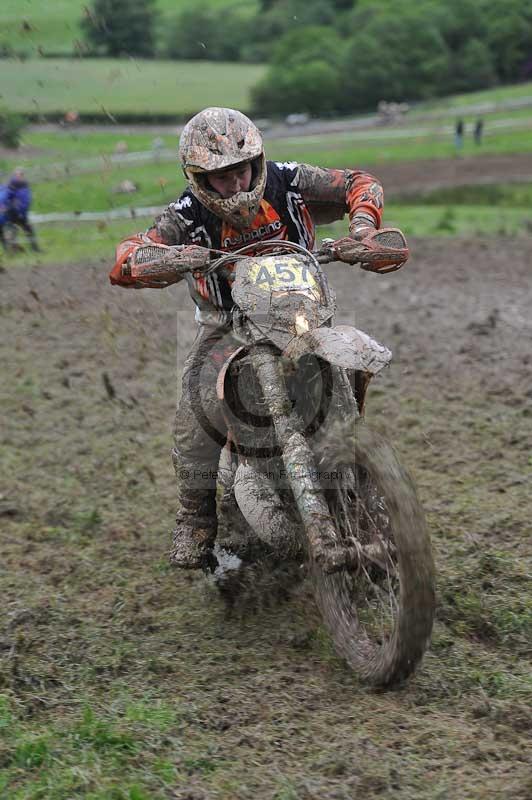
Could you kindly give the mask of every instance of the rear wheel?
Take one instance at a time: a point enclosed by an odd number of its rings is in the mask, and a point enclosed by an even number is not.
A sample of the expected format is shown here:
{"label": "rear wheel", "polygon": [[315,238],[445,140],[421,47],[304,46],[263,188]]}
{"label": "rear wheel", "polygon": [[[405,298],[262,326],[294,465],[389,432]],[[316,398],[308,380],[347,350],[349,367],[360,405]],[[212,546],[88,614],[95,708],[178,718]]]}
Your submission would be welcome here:
{"label": "rear wheel", "polygon": [[429,537],[422,510],[411,478],[399,462],[392,448],[359,418],[348,435],[344,430],[331,446],[322,451],[321,467],[334,456],[337,480],[323,488],[335,523],[339,544],[354,553],[354,565],[326,575],[316,563],[312,565],[316,600],[337,651],[362,678],[374,684],[391,685],[408,677],[422,658],[430,637],[434,613],[434,566]]}

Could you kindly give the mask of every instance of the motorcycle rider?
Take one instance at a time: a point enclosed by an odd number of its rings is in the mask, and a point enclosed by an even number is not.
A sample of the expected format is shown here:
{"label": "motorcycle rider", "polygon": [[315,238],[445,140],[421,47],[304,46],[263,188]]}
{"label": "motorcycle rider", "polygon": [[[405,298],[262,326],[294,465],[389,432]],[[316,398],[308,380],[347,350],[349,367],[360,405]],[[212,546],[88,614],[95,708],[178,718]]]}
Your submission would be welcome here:
{"label": "motorcycle rider", "polygon": [[[173,460],[178,482],[179,505],[170,559],[181,568],[198,568],[207,561],[216,537],[216,474],[222,441],[209,434],[209,426],[200,424],[198,402],[215,418],[217,431],[225,429],[216,398],[216,373],[226,354],[232,301],[230,283],[216,274],[205,276],[198,269],[206,263],[203,248],[231,251],[251,242],[273,239],[289,240],[312,250],[315,239],[315,225],[349,216],[349,236],[335,242],[335,256],[349,263],[350,246],[381,226],[384,193],[378,180],[366,172],[349,169],[326,169],[299,163],[266,161],[261,133],[249,118],[235,109],[212,107],[199,112],[187,123],[180,137],[179,158],[189,186],[155,221],[148,231],[124,239],[117,247],[116,262],[110,274],[111,283],[133,288],[161,288],[185,279],[195,306],[199,332],[184,366],[181,397],[175,418]],[[197,393],[197,371],[201,367],[202,380],[201,395]],[[153,262],[161,268],[154,277]],[[143,275],[143,262],[150,266]],[[168,250],[166,246],[182,246]]]}

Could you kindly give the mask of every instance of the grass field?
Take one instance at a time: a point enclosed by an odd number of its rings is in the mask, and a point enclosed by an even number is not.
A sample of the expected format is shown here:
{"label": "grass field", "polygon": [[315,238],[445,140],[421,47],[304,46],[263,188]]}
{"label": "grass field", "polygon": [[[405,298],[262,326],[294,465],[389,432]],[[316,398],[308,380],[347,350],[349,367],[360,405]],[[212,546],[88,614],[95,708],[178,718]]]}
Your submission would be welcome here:
{"label": "grass field", "polygon": [[[22,52],[32,55],[37,55],[40,47],[45,53],[62,54],[66,55],[76,51],[75,44],[81,35],[79,24],[83,14],[84,7],[92,5],[89,0],[15,0],[3,0],[0,10],[0,46],[7,45],[17,52]],[[156,0],[156,6],[161,12],[161,27],[177,16],[182,10],[195,6],[194,0]],[[237,7],[251,12],[256,5],[256,0],[202,0],[202,6]],[[24,20],[29,24],[30,30],[23,26]]]}
{"label": "grass field", "polygon": [[467,105],[497,103],[508,100],[515,100],[528,98],[532,98],[532,82],[526,82],[518,84],[503,86],[473,92],[451,95],[445,98],[440,98],[433,101],[420,103],[417,107],[428,109],[459,107]]}
{"label": "grass field", "polygon": [[117,113],[124,112],[185,115],[209,105],[225,105],[245,109],[249,108],[249,90],[260,78],[264,71],[263,66],[197,62],[152,61],[97,59],[45,59],[22,61],[8,59],[2,61],[3,103],[13,111],[44,114],[75,109],[79,112]]}
{"label": "grass field", "polygon": [[[456,155],[451,124],[454,118],[451,114],[448,118],[437,122],[407,117],[404,126],[391,128],[353,129],[342,132],[310,135],[294,131],[293,136],[265,141],[268,157],[281,160],[292,159],[333,166],[344,164],[370,167],[385,162],[425,159],[445,159]],[[77,161],[94,156],[106,157],[113,154],[118,143],[125,141],[130,152],[151,150],[155,135],[162,137],[164,148],[174,148],[177,142],[176,133],[169,133],[169,127],[161,125],[159,135],[156,126],[144,134],[141,127],[133,127],[133,133],[115,132],[110,119],[108,132],[100,129],[94,131],[58,129],[52,132],[34,131],[30,128],[23,131],[21,148],[17,151],[4,150],[0,157],[0,173],[9,169],[16,163],[22,163],[27,167],[38,166],[49,163],[68,164],[69,170],[75,170]],[[528,153],[532,151],[532,108],[485,115],[485,133],[481,149],[474,144],[472,135],[473,115],[465,117],[466,135],[461,155],[465,157],[488,154]],[[128,81],[133,64],[128,63],[123,79]],[[193,102],[187,93],[179,97],[181,102]],[[196,96],[208,102],[206,91],[211,91],[208,86],[203,88],[205,94]],[[194,69],[189,62],[186,69]],[[207,74],[209,65],[203,64]]]}
{"label": "grass field", "polygon": [[[132,233],[146,229],[152,222],[152,218],[135,218],[105,223],[81,222],[69,224],[37,226],[37,234],[42,253],[32,255],[32,261],[40,268],[48,265],[86,262],[92,264],[98,264],[110,270],[114,260],[115,247],[121,239]],[[28,261],[28,252],[25,250],[19,253],[6,255],[0,251],[0,266],[6,269],[24,266]],[[17,241],[26,248],[23,232]]]}
{"label": "grass field", "polygon": [[[22,137],[22,147],[17,151],[4,151],[4,161],[23,161],[26,166],[38,166],[49,162],[73,165],[79,160],[96,156],[106,157],[114,154],[118,143],[126,141],[127,147],[130,152],[151,150],[154,138],[159,134],[153,132],[121,134],[115,132],[112,124],[107,132],[96,130],[87,135],[86,131],[57,129],[52,132],[33,132],[30,128],[24,131]],[[177,148],[177,134],[161,133],[164,147]]]}
{"label": "grass field", "polygon": [[[111,165],[108,158],[114,154],[118,143],[125,141],[130,152],[151,150],[156,133],[114,133],[111,125],[108,132],[97,131],[89,134],[85,131],[24,132],[21,150],[5,152],[0,160],[0,178],[17,164],[30,168],[51,164],[58,165],[51,173],[53,184],[42,183],[36,186],[35,211],[78,210],[81,196],[84,210],[102,210],[121,203],[123,199],[112,194],[112,187],[125,177],[136,181],[140,188],[134,199],[136,206],[157,203],[161,197],[171,199],[184,185],[176,164],[171,161],[133,164]],[[410,130],[410,136],[383,137],[379,129],[310,136],[300,136],[266,141],[267,156],[275,160],[294,160],[326,166],[344,165],[378,170],[378,165],[406,161],[450,159],[456,155],[451,132],[442,135],[441,129],[419,124],[416,132]],[[461,155],[466,158],[478,156],[532,153],[532,113],[524,117],[519,111],[517,130],[492,127],[486,121],[486,134],[481,149],[474,144],[471,136],[467,136]],[[81,159],[102,156],[95,164],[93,174],[76,175],[77,164]],[[162,137],[164,147],[175,151],[178,138],[165,130]]]}
{"label": "grass field", "polygon": [[[175,164],[152,164],[133,166],[106,167],[104,163],[96,172],[69,177],[58,178],[54,181],[46,181],[35,186],[35,203],[34,210],[44,213],[63,211],[90,211],[107,210],[114,207],[145,206],[164,204],[175,199],[185,186],[185,181],[177,166],[177,157]],[[125,179],[131,179],[138,185],[138,191],[133,195],[126,195],[114,192],[115,187]]]}
{"label": "grass field", "polygon": [[[525,235],[532,230],[532,213],[529,206],[510,208],[506,207],[468,204],[456,208],[454,203],[435,205],[396,204],[392,202],[387,204],[385,219],[387,225],[400,227],[408,237],[433,236],[446,237],[479,235],[486,238],[503,235]],[[31,253],[31,261],[39,267],[83,261],[101,265],[108,270],[112,266],[115,248],[118,242],[127,235],[144,230],[153,223],[153,218],[137,217],[119,221],[83,222],[37,225],[37,235],[43,252],[38,255]],[[6,255],[0,251],[0,265],[7,269],[23,267],[28,263],[29,253],[25,250],[19,253]],[[327,237],[339,238],[346,233],[348,223],[344,221],[318,228],[318,240]],[[19,241],[26,248],[24,235],[20,234]]]}
{"label": "grass field", "polygon": [[[300,160],[325,166],[336,166],[340,164],[373,166],[386,161],[411,161],[423,159],[442,159],[452,157],[456,154],[451,133],[444,137],[436,133],[429,125],[424,128],[420,126],[417,134],[413,133],[409,138],[403,137],[383,139],[369,131],[364,134],[360,132],[325,136],[301,137],[268,143],[268,151],[274,157],[288,159]],[[476,148],[470,136],[465,143],[461,155],[469,156],[481,153],[488,154],[521,153],[532,152],[532,128],[523,130],[501,130],[491,133],[488,125],[481,152]]]}

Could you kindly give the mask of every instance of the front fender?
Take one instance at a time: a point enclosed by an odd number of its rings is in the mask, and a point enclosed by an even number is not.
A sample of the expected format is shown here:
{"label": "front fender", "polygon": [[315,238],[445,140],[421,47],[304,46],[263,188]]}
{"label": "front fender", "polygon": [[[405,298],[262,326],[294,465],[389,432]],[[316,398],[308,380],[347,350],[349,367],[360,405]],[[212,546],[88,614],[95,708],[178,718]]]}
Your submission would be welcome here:
{"label": "front fender", "polygon": [[335,366],[345,369],[361,371],[374,375],[390,363],[392,354],[390,350],[373,339],[367,334],[351,326],[339,325],[335,327],[318,327],[292,339],[284,350],[284,355],[296,363],[304,354],[313,354]]}
{"label": "front fender", "polygon": [[232,363],[236,358],[240,357],[247,348],[244,346],[240,346],[233,352],[227,358],[219,372],[216,384],[216,392],[218,400],[223,401],[225,396],[225,382],[228,371]]}

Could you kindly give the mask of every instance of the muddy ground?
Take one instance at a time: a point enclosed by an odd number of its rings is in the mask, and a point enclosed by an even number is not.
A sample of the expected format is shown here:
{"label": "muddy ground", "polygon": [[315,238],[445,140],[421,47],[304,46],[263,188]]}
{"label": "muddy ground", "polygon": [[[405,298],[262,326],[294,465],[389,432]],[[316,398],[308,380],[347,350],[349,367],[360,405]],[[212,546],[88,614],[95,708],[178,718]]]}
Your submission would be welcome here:
{"label": "muddy ground", "polygon": [[474,156],[458,157],[452,159],[408,161],[393,163],[383,163],[374,169],[385,189],[388,197],[399,194],[403,194],[413,197],[418,193],[428,193],[440,188],[455,186],[484,185],[499,183],[528,182],[532,181],[532,158],[529,154],[519,155],[479,155]]}
{"label": "muddy ground", "polygon": [[[439,610],[433,646],[416,678],[400,690],[382,694],[363,688],[335,656],[312,607],[298,599],[239,619],[228,619],[200,575],[176,573],[166,566],[175,498],[170,453],[172,420],[181,365],[195,332],[192,307],[184,286],[138,292],[109,287],[104,264],[1,272],[3,481],[0,498],[2,607],[0,692],[7,696],[16,723],[0,747],[0,767],[7,771],[6,798],[116,797],[132,781],[144,792],[123,798],[285,798],[529,798],[531,793],[527,697],[525,570],[530,540],[531,448],[532,240],[413,240],[411,261],[403,271],[383,278],[338,264],[327,268],[339,298],[338,322],[353,322],[392,348],[396,361],[370,392],[367,417],[389,436],[417,480],[433,537],[439,574]],[[95,718],[136,743],[116,757],[78,727],[88,705]],[[51,759],[21,763],[13,754],[15,731],[45,737]],[[159,708],[167,709],[165,720],[147,712]],[[38,795],[36,788],[49,779],[51,788]],[[144,718],[127,710],[145,708]]]}

